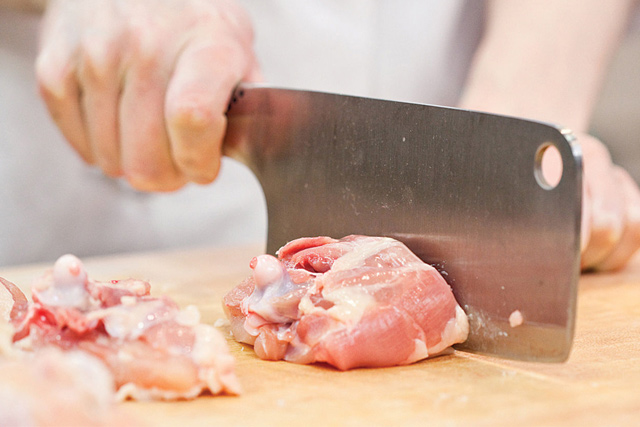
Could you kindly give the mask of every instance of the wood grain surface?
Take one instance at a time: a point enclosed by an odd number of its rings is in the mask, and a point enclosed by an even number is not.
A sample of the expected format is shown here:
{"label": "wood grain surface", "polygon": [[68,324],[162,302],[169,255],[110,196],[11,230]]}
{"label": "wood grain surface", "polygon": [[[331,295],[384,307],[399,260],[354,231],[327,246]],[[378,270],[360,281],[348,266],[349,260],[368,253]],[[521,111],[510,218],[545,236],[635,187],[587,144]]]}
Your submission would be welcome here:
{"label": "wood grain surface", "polygon": [[[202,396],[192,401],[166,402],[127,402],[120,404],[139,424],[157,426],[277,426],[378,425],[401,426],[452,425],[568,425],[640,425],[640,256],[636,256],[629,267],[619,273],[582,275],[579,287],[577,330],[571,355],[567,363],[557,364],[515,362],[460,352],[423,361],[409,366],[379,369],[357,369],[343,373],[322,365],[307,366],[258,360],[250,346],[240,345],[229,338],[230,348],[237,361],[237,373],[244,389],[242,396]],[[153,295],[169,294],[182,306],[193,304],[199,306],[205,322],[212,323],[224,318],[221,306],[222,296],[250,273],[249,260],[262,251],[259,246],[242,248],[187,250],[183,251],[112,256],[84,260],[90,276],[102,280],[134,277],[151,281]],[[48,265],[32,265],[23,267],[1,268],[0,275],[19,284],[24,290]],[[227,337],[228,327],[220,326]]]}

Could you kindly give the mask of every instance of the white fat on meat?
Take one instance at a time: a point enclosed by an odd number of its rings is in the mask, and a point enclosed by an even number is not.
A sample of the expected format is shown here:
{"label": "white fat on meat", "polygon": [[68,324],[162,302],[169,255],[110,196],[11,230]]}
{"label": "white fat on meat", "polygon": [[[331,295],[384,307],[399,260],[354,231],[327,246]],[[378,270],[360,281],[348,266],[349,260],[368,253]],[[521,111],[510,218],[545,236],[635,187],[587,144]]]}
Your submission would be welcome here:
{"label": "white fat on meat", "polygon": [[360,287],[354,286],[340,288],[327,292],[323,293],[324,299],[334,304],[325,312],[335,319],[348,324],[354,324],[358,323],[366,311],[372,308],[376,305],[376,301],[373,296]]}
{"label": "white fat on meat", "polygon": [[510,315],[508,321],[509,319],[509,323],[512,328],[520,326],[524,323],[524,318],[522,314],[519,310],[514,310]]}
{"label": "white fat on meat", "polygon": [[[259,332],[259,328],[266,324],[275,324],[290,323],[299,317],[300,301],[309,291],[309,282],[296,283],[279,260],[271,255],[262,255],[253,259],[250,264],[253,270],[252,278],[255,285],[252,293],[242,303],[243,310],[248,314],[241,327],[247,333],[251,336],[256,336]],[[242,331],[237,330],[237,326],[232,320],[232,330],[237,331],[239,335],[244,335]]]}
{"label": "white fat on meat", "polygon": [[51,306],[68,307],[75,307],[81,309],[87,309],[90,302],[89,300],[90,296],[86,286],[88,278],[87,273],[81,260],[70,254],[62,256],[55,262],[52,273],[52,280],[51,285],[38,292],[38,297],[43,303]]}
{"label": "white fat on meat", "polygon": [[262,317],[265,321],[272,322],[285,322],[292,319],[277,309],[272,302],[276,299],[281,298],[294,291],[296,287],[287,273],[285,268],[275,257],[268,255],[262,255],[257,257],[252,261],[253,275],[255,286],[254,293],[243,302],[246,309]]}
{"label": "white fat on meat", "polygon": [[469,326],[468,317],[464,311],[460,306],[455,306],[455,317],[448,321],[441,335],[441,341],[437,344],[429,348],[428,351],[430,355],[435,355],[445,350],[450,346],[446,344],[452,342],[457,343],[464,342],[468,336],[469,330]]}
{"label": "white fat on meat", "polygon": [[448,321],[442,333],[440,342],[435,345],[428,348],[423,340],[418,339],[414,340],[415,346],[415,350],[408,358],[408,360],[416,361],[441,354],[450,349],[450,343],[458,343],[466,341],[469,331],[469,324],[467,314],[458,306],[456,306],[456,316]]}
{"label": "white fat on meat", "polygon": [[236,393],[240,393],[241,388],[237,379],[235,372],[235,363],[233,358],[230,353],[226,351],[227,345],[226,341],[222,335],[214,328],[208,325],[200,324],[195,325],[195,341],[192,353],[193,361],[204,368],[200,370],[199,375],[200,379],[206,383],[209,389],[214,395],[223,392],[225,388],[229,388]]}
{"label": "white fat on meat", "polygon": [[[135,340],[143,336],[146,330],[166,318],[171,319],[177,316],[178,310],[176,307],[168,306],[163,300],[152,300],[125,304],[115,306],[89,313],[87,318],[92,319],[101,319],[108,335],[114,338],[125,340]],[[124,299],[131,301],[131,297]]]}
{"label": "white fat on meat", "polygon": [[336,273],[340,271],[353,269],[364,265],[365,261],[375,255],[380,253],[398,243],[396,240],[388,238],[372,238],[366,237],[361,245],[359,245],[358,250],[351,251],[337,259],[336,259],[331,268],[332,272]]}
{"label": "white fat on meat", "polygon": [[175,317],[176,322],[181,325],[186,326],[194,326],[199,325],[201,320],[201,316],[198,308],[194,305],[188,305],[183,309],[179,311]]}

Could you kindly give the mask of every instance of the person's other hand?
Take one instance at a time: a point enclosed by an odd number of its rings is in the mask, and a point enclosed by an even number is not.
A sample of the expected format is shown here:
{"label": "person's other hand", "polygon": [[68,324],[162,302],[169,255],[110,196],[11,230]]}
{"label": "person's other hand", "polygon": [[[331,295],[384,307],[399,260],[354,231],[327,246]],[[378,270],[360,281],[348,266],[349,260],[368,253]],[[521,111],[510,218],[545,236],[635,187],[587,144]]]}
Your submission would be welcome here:
{"label": "person's other hand", "polygon": [[40,50],[36,65],[37,77],[41,93],[54,120],[70,143],[86,162],[97,165],[109,176],[124,176],[134,188],[147,191],[168,191],[177,189],[188,182],[209,183],[217,176],[220,166],[221,146],[226,126],[225,112],[233,89],[238,82],[259,79],[259,72],[253,51],[253,31],[248,17],[242,8],[231,0],[51,0],[43,21]]}
{"label": "person's other hand", "polygon": [[583,270],[615,270],[623,267],[640,246],[640,191],[635,181],[625,170],[613,164],[608,150],[598,139],[585,134],[577,134],[578,140],[582,148],[584,169],[583,179],[584,189],[583,194],[582,245],[581,266]]}

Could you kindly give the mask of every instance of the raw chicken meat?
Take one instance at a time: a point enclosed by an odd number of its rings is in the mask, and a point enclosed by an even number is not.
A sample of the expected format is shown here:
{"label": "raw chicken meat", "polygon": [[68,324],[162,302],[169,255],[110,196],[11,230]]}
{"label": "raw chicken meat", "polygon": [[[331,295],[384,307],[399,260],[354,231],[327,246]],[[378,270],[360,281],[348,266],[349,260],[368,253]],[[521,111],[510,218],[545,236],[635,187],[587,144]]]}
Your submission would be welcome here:
{"label": "raw chicken meat", "polygon": [[17,286],[1,277],[0,278],[0,357],[12,355],[15,350],[12,345],[12,340],[14,331],[10,323],[11,321],[12,313],[17,313],[18,310],[23,310],[28,304],[27,299]]}
{"label": "raw chicken meat", "polygon": [[103,363],[96,358],[83,352],[75,351],[64,352],[54,348],[48,348],[36,353],[10,358],[0,358],[0,426],[58,426],[71,425],[94,426],[135,425],[133,420],[125,416],[120,409],[115,406],[115,392],[113,378]]}
{"label": "raw chicken meat", "polygon": [[32,288],[33,303],[29,303],[18,288],[6,281],[2,282],[15,300],[10,316],[15,330],[13,340],[34,350],[52,346],[65,350],[82,350],[100,359],[113,374],[119,398],[132,397],[138,399],[156,398],[160,399],[193,398],[208,389],[214,394],[225,392],[235,394],[241,391],[235,374],[234,362],[223,336],[211,326],[199,323],[199,311],[192,306],[182,310],[171,299],[150,297],[150,284],[140,280],[129,279],[121,281],[100,282],[89,279],[81,261],[72,255],[65,255],[55,263],[54,268],[37,281]]}
{"label": "raw chicken meat", "polygon": [[12,345],[13,329],[10,323],[11,313],[23,309],[28,303],[23,293],[12,283],[0,278],[0,308],[0,426],[50,426],[73,425],[93,426],[136,425],[133,419],[125,416],[120,409],[115,406],[115,387],[113,376],[101,361],[87,353],[76,351],[65,352],[53,347],[47,348],[37,352],[24,352]]}
{"label": "raw chicken meat", "polygon": [[256,353],[261,359],[276,360],[282,359],[297,363],[326,362],[341,370],[359,367],[378,367],[408,364],[442,352],[453,344],[465,341],[468,334],[468,319],[455,300],[450,287],[434,268],[424,263],[403,244],[393,239],[353,235],[338,240],[327,237],[303,238],[292,241],[279,250],[277,258],[263,254],[250,262],[254,274],[224,297],[224,308],[231,322],[231,330],[237,340],[253,345]]}

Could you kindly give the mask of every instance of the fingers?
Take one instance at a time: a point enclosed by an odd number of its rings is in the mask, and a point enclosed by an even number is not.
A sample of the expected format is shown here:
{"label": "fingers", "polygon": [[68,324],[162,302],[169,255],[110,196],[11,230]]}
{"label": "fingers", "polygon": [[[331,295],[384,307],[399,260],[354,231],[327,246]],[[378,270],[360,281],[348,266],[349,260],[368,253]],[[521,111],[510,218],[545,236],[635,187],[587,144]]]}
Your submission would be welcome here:
{"label": "fingers", "polygon": [[613,174],[617,184],[622,189],[625,212],[624,230],[621,238],[613,250],[595,267],[599,270],[606,271],[618,270],[624,266],[640,247],[640,189],[629,173],[620,167],[614,165]]}
{"label": "fingers", "polygon": [[613,165],[609,152],[601,142],[591,136],[584,135],[579,138],[583,151],[584,173],[584,184],[588,195],[587,200],[590,204],[585,207],[590,211],[590,235],[588,243],[581,256],[581,264],[583,269],[590,269],[596,267],[613,249],[622,236],[624,217],[624,208],[622,194],[612,175]]}
{"label": "fingers", "polygon": [[86,133],[87,143],[97,165],[109,176],[116,177],[122,174],[119,145],[119,121],[118,114],[120,89],[119,66],[119,53],[121,46],[120,38],[112,36],[110,32],[93,32],[83,38],[78,68],[78,78],[83,88],[83,94],[81,102]]}
{"label": "fingers", "polygon": [[214,180],[220,168],[221,147],[226,126],[225,112],[232,89],[243,79],[259,79],[259,73],[252,50],[253,35],[248,17],[232,2],[152,2],[144,0],[117,2],[101,0],[71,1],[61,0],[50,3],[43,21],[42,46],[37,63],[37,74],[41,93],[54,120],[73,147],[87,163],[96,164],[109,176],[124,176],[134,188],[147,191],[168,191],[178,189],[187,182],[208,183]]}
{"label": "fingers", "polygon": [[134,188],[144,191],[171,191],[182,187],[188,180],[179,172],[174,163],[164,122],[164,101],[169,71],[160,58],[164,57],[156,52],[140,51],[135,64],[130,67],[124,77],[123,90],[120,100],[119,114],[122,169],[125,177]]}
{"label": "fingers", "polygon": [[81,93],[76,76],[75,64],[72,58],[73,50],[69,47],[67,42],[61,34],[51,34],[51,39],[42,49],[36,61],[36,73],[39,90],[52,118],[64,136],[85,162],[92,164],[95,160],[88,142],[80,103]]}
{"label": "fingers", "polygon": [[625,171],[613,164],[607,148],[598,140],[588,135],[580,135],[579,139],[583,152],[584,171],[583,230],[588,231],[587,243],[581,254],[581,269],[586,270],[610,270],[619,268],[624,265],[640,245],[640,194],[634,181]]}
{"label": "fingers", "polygon": [[220,167],[221,147],[226,127],[226,118],[225,113],[230,95],[237,84],[242,78],[247,64],[242,49],[235,45],[212,42],[190,45],[182,52],[167,91],[165,114],[173,157],[178,170],[191,181],[202,184],[212,182],[216,177]]}
{"label": "fingers", "polygon": [[100,9],[96,11],[89,7],[83,9],[84,19],[80,22],[89,23],[80,34],[78,42],[78,79],[83,91],[83,95],[81,104],[88,142],[97,165],[109,176],[115,177],[122,175],[119,147],[119,121],[118,114],[122,75],[121,67],[126,44],[127,28],[121,19],[115,3],[107,1],[99,3]]}
{"label": "fingers", "polygon": [[598,139],[586,134],[577,134],[582,149],[583,161],[583,194],[581,240],[581,270],[611,271],[623,268],[640,247],[640,190],[631,176],[623,169],[613,163],[609,151]]}

